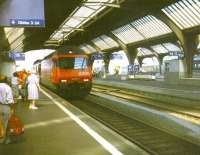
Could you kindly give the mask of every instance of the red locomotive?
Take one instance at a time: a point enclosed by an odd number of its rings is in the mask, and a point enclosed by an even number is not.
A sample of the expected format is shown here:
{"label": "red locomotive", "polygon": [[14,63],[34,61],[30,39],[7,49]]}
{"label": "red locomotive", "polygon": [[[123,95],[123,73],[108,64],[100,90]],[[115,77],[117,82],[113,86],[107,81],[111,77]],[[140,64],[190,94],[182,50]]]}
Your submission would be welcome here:
{"label": "red locomotive", "polygon": [[71,96],[78,96],[82,97],[86,95],[90,92],[92,85],[92,69],[89,62],[89,57],[85,54],[81,53],[77,53],[77,51],[70,50],[66,48],[67,49],[58,50],[41,60],[38,66],[38,63],[35,64],[39,73],[40,77],[40,82],[47,87],[56,91],[62,92],[64,94]]}

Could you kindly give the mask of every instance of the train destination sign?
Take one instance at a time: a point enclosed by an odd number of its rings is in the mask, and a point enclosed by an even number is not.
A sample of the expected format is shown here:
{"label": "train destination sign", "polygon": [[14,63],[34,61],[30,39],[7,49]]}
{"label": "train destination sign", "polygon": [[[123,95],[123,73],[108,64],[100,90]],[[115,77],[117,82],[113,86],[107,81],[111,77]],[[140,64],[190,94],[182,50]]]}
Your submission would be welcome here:
{"label": "train destination sign", "polygon": [[5,1],[0,1],[0,26],[21,27],[43,27],[45,26],[44,9],[44,0],[3,0]]}

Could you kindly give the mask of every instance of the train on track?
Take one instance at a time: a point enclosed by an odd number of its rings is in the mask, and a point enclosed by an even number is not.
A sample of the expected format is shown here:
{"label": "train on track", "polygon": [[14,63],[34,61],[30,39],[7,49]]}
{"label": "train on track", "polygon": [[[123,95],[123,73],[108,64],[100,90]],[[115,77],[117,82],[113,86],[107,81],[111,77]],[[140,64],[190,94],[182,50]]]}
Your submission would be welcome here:
{"label": "train on track", "polygon": [[61,92],[62,94],[67,95],[70,97],[83,97],[87,95],[91,91],[92,83],[92,69],[89,57],[81,51],[77,49],[67,48],[63,48],[57,50],[43,59],[34,63],[37,72],[38,72],[40,79],[40,83],[50,89],[57,92]]}

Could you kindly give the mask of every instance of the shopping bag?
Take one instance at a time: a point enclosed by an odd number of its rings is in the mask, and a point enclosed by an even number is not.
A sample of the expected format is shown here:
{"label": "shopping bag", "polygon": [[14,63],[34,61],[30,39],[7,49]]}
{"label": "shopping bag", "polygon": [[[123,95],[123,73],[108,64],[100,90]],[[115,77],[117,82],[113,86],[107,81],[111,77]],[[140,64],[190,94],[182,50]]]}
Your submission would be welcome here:
{"label": "shopping bag", "polygon": [[5,133],[5,130],[2,122],[0,118],[0,138],[3,138]]}
{"label": "shopping bag", "polygon": [[24,125],[19,117],[13,114],[12,114],[9,120],[8,124],[9,130],[11,135],[15,136],[22,135],[20,134],[24,133]]}

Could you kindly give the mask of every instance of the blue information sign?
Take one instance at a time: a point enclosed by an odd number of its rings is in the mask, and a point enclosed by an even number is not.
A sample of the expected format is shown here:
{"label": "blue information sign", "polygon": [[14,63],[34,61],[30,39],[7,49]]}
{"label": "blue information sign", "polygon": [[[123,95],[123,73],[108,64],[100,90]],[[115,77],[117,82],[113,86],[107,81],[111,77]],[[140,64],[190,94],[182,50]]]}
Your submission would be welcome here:
{"label": "blue information sign", "polygon": [[93,54],[92,55],[92,60],[102,60],[104,57],[105,56],[101,53],[95,54],[97,53]]}
{"label": "blue information sign", "polygon": [[45,21],[41,19],[10,19],[10,25],[13,26],[35,26],[38,27],[36,26],[40,27],[44,27],[45,25]]}
{"label": "blue information sign", "polygon": [[170,51],[169,54],[171,56],[177,56],[179,60],[182,60],[184,57],[184,53],[179,51]]}
{"label": "blue information sign", "polygon": [[23,27],[44,27],[45,25],[44,5],[44,0],[3,0],[5,1],[0,0],[0,26],[4,26]]}
{"label": "blue information sign", "polygon": [[10,52],[9,54],[9,58],[12,60],[18,60],[16,61],[25,60],[25,54],[24,53],[16,52]]}
{"label": "blue information sign", "polygon": [[122,55],[117,53],[113,53],[111,56],[111,59],[115,59],[122,60],[123,58],[123,56]]}
{"label": "blue information sign", "polygon": [[139,65],[130,64],[129,66],[128,64],[128,73],[131,74],[138,73],[139,71]]}

